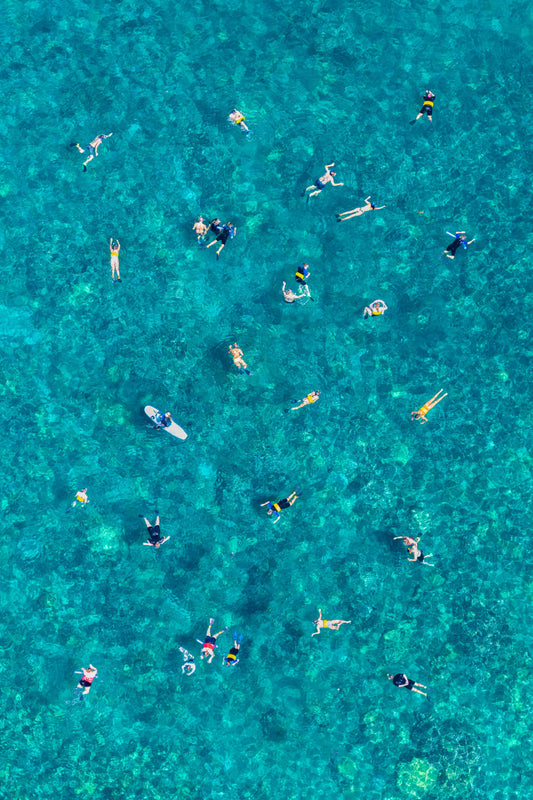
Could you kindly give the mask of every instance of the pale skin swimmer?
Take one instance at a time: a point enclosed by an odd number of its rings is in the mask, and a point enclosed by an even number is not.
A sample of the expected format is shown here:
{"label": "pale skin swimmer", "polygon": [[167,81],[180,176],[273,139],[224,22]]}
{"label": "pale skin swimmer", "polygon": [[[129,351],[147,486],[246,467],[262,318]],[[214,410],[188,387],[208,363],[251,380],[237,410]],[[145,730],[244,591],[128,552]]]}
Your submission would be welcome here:
{"label": "pale skin swimmer", "polygon": [[206,225],[202,216],[200,216],[197,222],[194,223],[192,227],[193,231],[196,233],[198,242],[203,241],[203,240],[208,229],[208,226]]}
{"label": "pale skin swimmer", "polygon": [[97,669],[91,663],[87,669],[83,667],[81,669],[83,674],[81,678],[77,687],[79,689],[83,689],[82,694],[87,695],[90,691],[93,681],[97,673]]}
{"label": "pale skin swimmer", "polygon": [[112,132],[108,134],[101,134],[94,138],[90,144],[83,147],[81,147],[79,143],[72,143],[71,146],[75,146],[80,153],[89,153],[88,157],[83,164],[83,172],[87,171],[87,164],[94,159],[93,158],[98,156],[98,149],[102,141],[112,136]]}
{"label": "pale skin swimmer", "polygon": [[354,217],[360,216],[365,213],[372,210],[381,210],[387,206],[376,207],[376,205],[370,202],[369,203],[371,196],[368,196],[365,200],[365,206],[359,207],[354,209],[350,211],[342,212],[336,215],[337,222],[340,222],[348,220]]}
{"label": "pale skin swimmer", "polygon": [[302,400],[299,405],[297,405],[287,410],[293,411],[291,410],[297,410],[309,404],[316,403],[319,399],[320,391],[313,391],[304,398]]}
{"label": "pale skin swimmer", "polygon": [[217,633],[213,635],[211,633],[211,627],[215,620],[212,617],[209,622],[201,652],[201,659],[206,658],[210,664],[214,656],[214,652],[217,638],[223,633],[227,631],[227,627],[221,630]]}
{"label": "pale skin swimmer", "polygon": [[443,399],[447,396],[448,392],[444,394],[439,397],[440,393],[444,390],[440,389],[439,391],[417,411],[411,411],[411,420],[420,420],[421,424],[425,424],[428,420],[426,414]]}
{"label": "pale skin swimmer", "polygon": [[229,346],[228,350],[232,357],[235,365],[240,373],[245,373],[250,375],[247,365],[243,358],[243,351],[239,347],[236,341],[234,344]]}
{"label": "pale skin swimmer", "polygon": [[235,108],[232,111],[229,116],[229,120],[240,127],[244,131],[248,132],[249,130],[245,123],[245,116]]}
{"label": "pale skin swimmer", "polygon": [[321,178],[317,179],[313,185],[309,186],[305,189],[305,192],[311,192],[307,197],[309,198],[320,193],[329,182],[333,186],[341,186],[345,184],[341,183],[334,183],[334,177],[336,173],[330,169],[336,164],[333,162],[329,165],[325,165],[326,172]]}
{"label": "pale skin swimmer", "polygon": [[87,488],[77,491],[75,498],[72,504],[72,507],[76,507],[79,502],[83,506],[89,502],[87,495]]}
{"label": "pale skin swimmer", "polygon": [[368,317],[382,315],[388,308],[383,300],[378,299],[370,303],[369,307],[365,307],[363,314],[363,317]]}
{"label": "pale skin swimmer", "polygon": [[341,620],[323,620],[321,614],[321,609],[319,609],[319,618],[312,623],[316,626],[316,631],[310,636],[312,637],[320,634],[321,629],[325,628],[335,630],[339,629],[340,625],[345,624],[351,624],[351,621]]}
{"label": "pale skin swimmer", "polygon": [[[119,261],[120,243],[117,238],[115,243],[111,237],[109,244],[110,248],[110,261],[112,273],[112,282],[117,282],[115,281],[121,282],[119,267]],[[116,274],[116,280],[115,277],[115,272]]]}
{"label": "pale skin swimmer", "polygon": [[296,294],[290,289],[286,289],[286,282],[283,282],[282,289],[283,294],[285,302],[292,303],[298,300],[304,299],[308,298],[306,293],[300,293]]}

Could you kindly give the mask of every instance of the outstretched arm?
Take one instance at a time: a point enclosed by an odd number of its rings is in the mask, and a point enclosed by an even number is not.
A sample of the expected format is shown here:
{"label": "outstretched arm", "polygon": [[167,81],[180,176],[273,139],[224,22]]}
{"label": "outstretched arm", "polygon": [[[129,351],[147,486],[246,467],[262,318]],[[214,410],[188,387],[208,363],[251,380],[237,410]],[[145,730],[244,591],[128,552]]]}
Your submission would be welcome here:
{"label": "outstretched arm", "polygon": [[269,504],[272,501],[266,501],[266,502],[260,505],[260,507],[262,507]]}
{"label": "outstretched arm", "polygon": [[466,243],[469,245],[472,244],[475,240],[475,238],[474,238]]}
{"label": "outstretched arm", "polygon": [[335,165],[335,162],[333,162],[329,165],[325,165],[325,169],[328,170]]}
{"label": "outstretched arm", "polygon": [[386,205],[385,205],[381,207],[376,207],[372,210],[380,210],[386,207]]}
{"label": "outstretched arm", "polygon": [[345,185],[342,182],[336,183],[332,180],[332,182],[331,180],[332,186],[338,186]]}

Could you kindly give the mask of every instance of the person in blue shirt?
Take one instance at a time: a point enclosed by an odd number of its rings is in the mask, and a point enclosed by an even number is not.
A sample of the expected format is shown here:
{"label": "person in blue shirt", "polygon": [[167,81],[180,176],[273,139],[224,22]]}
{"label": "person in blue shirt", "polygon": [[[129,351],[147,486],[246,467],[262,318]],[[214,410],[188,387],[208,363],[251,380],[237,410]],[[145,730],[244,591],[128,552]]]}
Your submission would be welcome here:
{"label": "person in blue shirt", "polygon": [[219,233],[214,241],[207,245],[207,249],[213,245],[217,242],[221,242],[220,246],[216,252],[217,260],[221,251],[224,247],[226,243],[229,238],[234,238],[237,228],[230,222],[223,225]]}

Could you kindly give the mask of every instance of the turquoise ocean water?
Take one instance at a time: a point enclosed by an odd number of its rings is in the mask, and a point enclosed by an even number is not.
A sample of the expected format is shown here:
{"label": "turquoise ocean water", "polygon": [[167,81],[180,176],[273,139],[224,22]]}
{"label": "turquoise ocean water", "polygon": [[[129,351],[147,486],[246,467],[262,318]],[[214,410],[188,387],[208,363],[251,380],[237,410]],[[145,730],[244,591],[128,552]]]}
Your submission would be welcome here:
{"label": "turquoise ocean water", "polygon": [[[531,335],[530,220],[532,11],[521,2],[428,3],[246,2],[175,4],[162,0],[47,4],[6,0],[0,25],[3,138],[0,159],[2,282],[1,344],[3,437],[0,798],[20,799],[309,798],[384,800],[523,800],[533,795],[530,686],[533,664],[531,624]],[[220,255],[198,248],[191,227],[198,215],[234,220],[239,232]],[[281,285],[305,259],[315,303],[284,305]],[[153,430],[142,410],[147,403],[168,410],[190,435],[185,443]],[[228,627],[211,666],[199,661],[199,644],[211,616]],[[158,552],[145,546],[141,514],[157,510],[170,541]],[[439,555],[435,569],[410,563],[394,535],[420,536],[423,550]],[[325,190],[307,204],[300,194],[334,160],[342,186]],[[259,503],[284,497],[299,484],[302,498],[273,526]],[[86,172],[72,143],[113,131]],[[77,669],[92,662],[100,673],[84,703],[73,702]],[[402,672],[431,688],[431,700],[393,688],[385,673]],[[452,261],[441,256],[451,230],[464,230],[477,241]],[[338,225],[334,213],[359,206],[367,195],[387,209]],[[441,387],[449,394],[421,427],[408,417]],[[244,633],[241,662],[230,670],[220,665],[234,629]],[[424,118],[409,127],[427,87],[436,94],[433,132]],[[351,625],[310,638],[319,606],[325,618],[351,619]],[[122,284],[110,282],[109,237],[120,239]],[[237,374],[226,349],[237,339],[252,375]],[[363,321],[362,308],[378,296],[390,307],[384,317]],[[316,388],[320,403],[288,415],[283,409]],[[245,111],[250,137],[226,121],[234,105]],[[180,645],[196,653],[196,673],[184,678]],[[66,513],[76,491],[87,486],[90,505]]]}

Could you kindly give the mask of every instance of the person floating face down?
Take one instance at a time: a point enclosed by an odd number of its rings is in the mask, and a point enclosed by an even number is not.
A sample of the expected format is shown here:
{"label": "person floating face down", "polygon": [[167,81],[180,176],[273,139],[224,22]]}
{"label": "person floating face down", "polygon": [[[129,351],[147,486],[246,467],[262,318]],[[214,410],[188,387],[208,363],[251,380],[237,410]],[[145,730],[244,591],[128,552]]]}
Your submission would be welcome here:
{"label": "person floating face down", "polygon": [[228,350],[232,357],[234,365],[236,366],[240,374],[245,373],[249,375],[251,374],[247,368],[247,364],[243,358],[243,352],[240,348],[236,342],[234,344],[229,346]]}
{"label": "person floating face down", "polygon": [[387,676],[389,680],[392,680],[394,685],[399,688],[405,688],[409,690],[409,691],[413,691],[427,697],[427,693],[421,691],[415,687],[427,688],[427,687],[410,679],[404,674],[399,673],[393,676],[389,674],[388,676]]}
{"label": "person floating face down", "polygon": [[309,404],[313,404],[319,400],[320,391],[313,391],[304,398],[302,400],[299,404],[287,410],[288,411],[297,410]]}
{"label": "person floating face down", "polygon": [[351,621],[339,620],[323,620],[321,616],[321,609],[319,609],[319,618],[312,623],[316,626],[316,631],[310,635],[313,637],[320,634],[322,628],[325,628],[335,630],[339,629],[340,625],[345,624],[351,624]]}
{"label": "person floating face down", "polygon": [[425,114],[427,114],[428,120],[431,125],[432,123],[432,118],[433,108],[435,100],[435,95],[430,90],[426,90],[423,100],[423,104],[418,114],[415,119],[410,121],[410,124],[413,125],[419,118]]}
{"label": "person floating face down", "polygon": [[329,182],[333,186],[341,186],[345,184],[341,183],[334,183],[334,177],[336,174],[331,168],[336,165],[334,161],[329,165],[325,165],[325,174],[316,180],[314,184],[306,188],[305,192],[312,191],[307,197],[307,201],[311,197],[319,194]]}
{"label": "person floating face down", "polygon": [[83,172],[87,172],[87,164],[94,159],[93,158],[98,156],[98,149],[102,141],[112,136],[112,132],[108,134],[100,134],[87,145],[82,148],[79,143],[72,143],[71,146],[76,147],[80,153],[88,152],[89,154],[86,160],[83,164]]}
{"label": "person floating face down", "polygon": [[149,538],[143,545],[158,548],[167,541],[169,540],[169,536],[162,538],[160,530],[160,519],[158,514],[154,526],[152,526],[148,519],[142,515],[139,515],[143,518],[148,530]]}
{"label": "person floating face down", "polygon": [[465,231],[459,231],[454,234],[447,231],[448,235],[453,236],[455,240],[451,242],[443,252],[448,258],[453,259],[455,258],[455,254],[460,245],[465,251],[468,245],[472,244],[475,240],[475,238],[467,242],[467,236],[465,235]]}
{"label": "person floating face down", "polygon": [[228,239],[234,237],[236,233],[237,229],[230,221],[222,226],[215,240],[211,242],[207,245],[206,249],[212,246],[218,242],[220,242],[220,246],[216,252],[217,260]]}
{"label": "person floating face down", "polygon": [[90,691],[93,681],[97,673],[97,669],[91,663],[88,668],[81,668],[83,674],[77,686],[77,690],[79,690],[80,700],[83,695],[87,695]]}
{"label": "person floating face down", "polygon": [[239,654],[241,643],[242,643],[243,635],[236,632],[234,632],[233,637],[233,646],[230,650],[227,656],[223,657],[223,665],[228,666],[232,666],[236,665],[239,661]]}
{"label": "person floating face down", "polygon": [[273,516],[273,522],[276,523],[280,520],[280,511],[293,505],[298,498],[297,490],[290,494],[287,498],[282,499],[276,503],[272,503],[271,501],[267,501],[259,506],[262,507],[267,506],[267,513],[269,516]]}
{"label": "person floating face down", "polygon": [[249,130],[245,123],[245,116],[235,108],[232,111],[229,116],[229,120],[240,127],[244,132],[249,132]]}
{"label": "person floating face down", "polygon": [[213,660],[217,637],[229,629],[225,628],[213,635],[211,633],[211,627],[215,620],[212,617],[209,622],[201,652],[201,659],[206,658],[209,663]]}
{"label": "person floating face down", "polygon": [[87,494],[87,488],[83,488],[82,490],[78,490],[76,494],[75,498],[71,505],[75,508],[79,502],[82,507],[86,505],[89,501]]}

